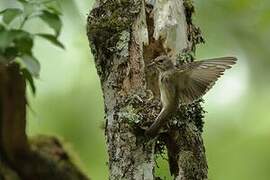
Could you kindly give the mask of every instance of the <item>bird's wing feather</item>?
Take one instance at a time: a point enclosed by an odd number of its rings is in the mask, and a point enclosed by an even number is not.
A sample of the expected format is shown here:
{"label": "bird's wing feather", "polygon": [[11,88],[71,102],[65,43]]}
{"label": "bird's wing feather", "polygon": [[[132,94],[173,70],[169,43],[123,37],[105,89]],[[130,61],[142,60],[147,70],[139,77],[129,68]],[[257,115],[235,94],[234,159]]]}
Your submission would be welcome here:
{"label": "bird's wing feather", "polygon": [[177,76],[179,77],[178,86],[179,91],[178,97],[180,98],[180,102],[183,104],[189,104],[200,98],[214,85],[218,78],[222,75],[225,70],[231,68],[231,64],[232,65],[236,63],[236,58],[234,57],[220,57],[222,58],[209,59],[207,60],[197,61],[183,65],[177,72]]}

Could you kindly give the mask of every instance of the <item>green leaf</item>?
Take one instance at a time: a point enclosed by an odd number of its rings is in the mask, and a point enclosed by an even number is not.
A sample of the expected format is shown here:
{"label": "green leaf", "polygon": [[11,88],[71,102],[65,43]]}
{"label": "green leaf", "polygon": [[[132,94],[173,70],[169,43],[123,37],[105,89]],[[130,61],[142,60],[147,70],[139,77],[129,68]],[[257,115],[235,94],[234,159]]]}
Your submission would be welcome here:
{"label": "green leaf", "polygon": [[21,3],[28,3],[28,1],[24,0],[16,0],[19,1]]}
{"label": "green leaf", "polygon": [[7,30],[3,28],[0,30],[0,52],[1,54],[4,53],[5,49],[9,46],[10,46],[12,42],[14,37],[10,36],[10,32]]}
{"label": "green leaf", "polygon": [[31,55],[32,54],[33,42],[33,36],[29,33],[25,31],[21,30],[17,30],[13,29],[9,30],[2,29],[4,30],[0,31],[0,53],[2,53],[3,54],[7,48],[11,47],[15,47],[21,55],[22,54],[27,54]]}
{"label": "green leaf", "polygon": [[59,16],[62,15],[62,14],[59,8],[52,6],[46,5],[47,10],[54,14],[59,15]]}
{"label": "green leaf", "polygon": [[31,16],[33,13],[37,11],[38,7],[36,6],[35,5],[35,4],[27,2],[25,3],[23,3],[24,11],[24,15],[27,17]]}
{"label": "green leaf", "polygon": [[53,14],[62,15],[60,6],[60,2],[56,0],[55,0],[48,2],[48,1],[45,3],[44,4],[47,10],[53,13]]}
{"label": "green leaf", "polygon": [[30,86],[32,93],[35,94],[36,93],[36,89],[33,78],[31,74],[27,69],[23,68],[22,70],[21,68],[21,71],[25,79],[26,79]]}
{"label": "green leaf", "polygon": [[0,13],[3,17],[3,22],[7,23],[5,24],[10,24],[14,19],[24,13],[23,12],[21,9],[15,8],[9,8],[7,9],[6,9],[0,12]]}
{"label": "green leaf", "polygon": [[64,45],[58,40],[56,36],[49,34],[35,34],[38,36],[43,38],[47,40],[53,44],[63,49],[65,49]]}
{"label": "green leaf", "polygon": [[43,10],[41,15],[39,17],[48,25],[55,31],[56,35],[57,36],[58,36],[61,30],[62,24],[61,20],[59,16],[59,15],[56,14],[48,11],[47,10]]}
{"label": "green leaf", "polygon": [[33,36],[29,33],[25,31],[21,30],[12,30],[10,33],[10,35],[14,37],[14,45],[18,50],[21,54],[26,54],[30,55],[32,54],[33,42]]}
{"label": "green leaf", "polygon": [[5,30],[5,29],[4,25],[0,23],[0,32]]}
{"label": "green leaf", "polygon": [[39,76],[40,70],[40,64],[38,60],[34,57],[29,55],[23,55],[21,58],[22,62],[25,67],[30,73],[32,76],[37,77]]}
{"label": "green leaf", "polygon": [[15,47],[9,47],[5,49],[4,56],[6,58],[7,62],[5,63],[9,63],[9,62],[14,60],[18,55],[19,53],[17,48]]}

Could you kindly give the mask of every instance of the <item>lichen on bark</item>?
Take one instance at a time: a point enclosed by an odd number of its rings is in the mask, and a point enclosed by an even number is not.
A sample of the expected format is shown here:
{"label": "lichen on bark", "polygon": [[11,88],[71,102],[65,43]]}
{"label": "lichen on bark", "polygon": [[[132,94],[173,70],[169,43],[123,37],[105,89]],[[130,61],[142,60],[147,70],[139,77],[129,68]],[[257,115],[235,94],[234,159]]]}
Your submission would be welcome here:
{"label": "lichen on bark", "polygon": [[144,24],[142,7],[144,6],[143,1],[139,0],[127,1],[99,1],[89,14],[87,30],[91,49],[94,56],[97,69],[100,79],[103,92],[106,118],[106,133],[109,157],[110,179],[116,180],[121,179],[153,179],[153,170],[154,162],[153,157],[154,143],[143,143],[139,141],[132,128],[130,121],[137,118],[134,114],[133,107],[127,100],[137,94],[140,98],[145,94],[144,65],[142,57],[142,45],[145,40],[145,31],[143,30]]}

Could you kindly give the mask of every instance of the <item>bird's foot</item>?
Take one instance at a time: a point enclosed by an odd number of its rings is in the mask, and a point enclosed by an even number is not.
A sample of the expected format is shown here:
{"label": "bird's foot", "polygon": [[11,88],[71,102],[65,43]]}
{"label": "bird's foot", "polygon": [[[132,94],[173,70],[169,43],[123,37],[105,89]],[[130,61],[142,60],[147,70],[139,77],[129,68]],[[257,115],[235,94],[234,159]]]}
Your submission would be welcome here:
{"label": "bird's foot", "polygon": [[133,94],[134,99],[135,99],[139,101],[141,104],[143,101],[143,100],[139,95],[135,94],[134,96]]}
{"label": "bird's foot", "polygon": [[153,92],[149,89],[147,90],[146,91],[147,97],[150,97],[146,100],[148,101],[150,101],[154,100],[155,97],[154,96]]}

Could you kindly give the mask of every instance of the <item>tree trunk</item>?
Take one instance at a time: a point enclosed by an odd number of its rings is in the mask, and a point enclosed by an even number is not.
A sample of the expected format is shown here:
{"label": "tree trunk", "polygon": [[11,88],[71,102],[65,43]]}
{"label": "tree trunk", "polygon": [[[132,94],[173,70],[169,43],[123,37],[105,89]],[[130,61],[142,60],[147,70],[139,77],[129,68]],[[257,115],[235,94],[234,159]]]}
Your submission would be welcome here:
{"label": "tree trunk", "polygon": [[24,79],[20,74],[19,67],[17,64],[12,64],[9,66],[0,66],[0,84],[0,94],[1,124],[0,123],[1,129],[1,143],[0,148],[2,152],[6,154],[7,158],[13,161],[22,153],[29,151],[29,146],[25,132],[26,124],[26,107],[25,109],[26,104],[25,91],[26,87]]}
{"label": "tree trunk", "polygon": [[[171,173],[176,179],[187,180],[200,180],[207,179],[207,165],[201,133],[203,124],[202,120],[204,112],[199,102],[178,109],[176,115],[168,123],[164,131],[157,138],[149,139],[144,136],[144,131],[153,121],[160,111],[159,94],[157,83],[158,73],[153,69],[149,69],[146,65],[159,55],[167,54],[173,58],[175,63],[192,61],[196,44],[203,42],[199,29],[193,25],[191,18],[194,8],[189,0],[164,0],[158,1],[148,0],[144,1],[140,0],[98,0],[90,13],[88,19],[88,37],[103,90],[106,119],[106,132],[109,160],[110,180],[124,179],[149,180],[155,179],[154,170],[155,165],[154,156],[166,147],[168,154]],[[150,99],[152,93],[155,98]]]}
{"label": "tree trunk", "polygon": [[135,124],[141,118],[144,119],[143,114],[139,117],[137,114],[138,109],[133,106],[135,103],[139,108],[144,105],[140,101],[145,93],[145,83],[143,55],[143,43],[145,36],[142,28],[146,27],[144,23],[144,11],[141,11],[143,4],[141,0],[127,1],[113,1],[97,2],[89,17],[88,25],[88,33],[93,53],[95,56],[96,65],[101,81],[104,96],[106,116],[106,131],[109,159],[110,179],[114,180],[125,179],[144,179],[153,180],[154,152],[154,142],[144,143],[142,135],[135,135],[131,124]]}
{"label": "tree trunk", "polygon": [[52,137],[40,136],[30,141],[28,139],[26,135],[26,107],[27,103],[26,98],[26,83],[18,64],[14,63],[8,64],[9,65],[0,63],[0,179],[3,180],[61,180],[84,180],[88,178],[79,171],[74,165],[65,151],[60,141],[56,138]]}

